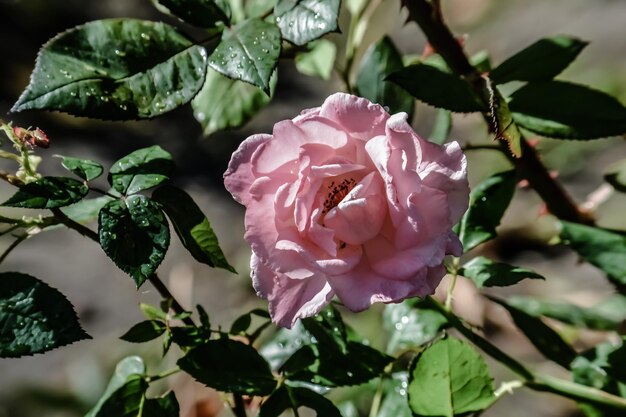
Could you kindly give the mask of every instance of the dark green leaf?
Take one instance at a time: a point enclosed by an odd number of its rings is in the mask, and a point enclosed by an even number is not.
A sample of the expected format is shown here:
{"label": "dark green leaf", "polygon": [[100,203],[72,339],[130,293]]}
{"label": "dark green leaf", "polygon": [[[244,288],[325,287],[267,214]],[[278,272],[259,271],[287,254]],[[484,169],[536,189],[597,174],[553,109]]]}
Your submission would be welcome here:
{"label": "dark green leaf", "polygon": [[230,8],[227,1],[205,0],[155,0],[159,5],[165,7],[169,13],[177,17],[186,22],[199,27],[208,28],[215,28],[219,22],[228,25],[230,17]]}
{"label": "dark green leaf", "polygon": [[109,202],[113,200],[113,198],[108,196],[102,196],[97,198],[85,199],[66,207],[61,208],[61,211],[70,218],[78,223],[85,224],[92,222],[98,218],[99,211]]}
{"label": "dark green leaf", "polygon": [[588,43],[572,37],[562,35],[539,40],[511,57],[490,72],[490,77],[496,84],[500,84],[512,81],[546,81],[550,80],[562,72],[578,55]]}
{"label": "dark green leaf", "polygon": [[604,179],[610,184],[617,190],[621,192],[626,192],[626,160],[622,160],[610,165],[605,172]]}
{"label": "dark green leaf", "polygon": [[170,391],[169,393],[161,397],[150,399],[146,399],[143,408],[141,416],[144,417],[180,417],[180,408],[174,392]]}
{"label": "dark green leaf", "polygon": [[260,352],[263,356],[270,364],[272,369],[277,370],[287,361],[289,357],[303,346],[313,343],[311,334],[306,331],[301,321],[297,321],[295,325],[290,329],[280,329],[268,340],[261,347]]}
{"label": "dark green leaf", "polygon": [[617,99],[603,92],[584,86],[561,81],[551,81],[538,83],[530,83],[513,93],[509,105],[516,123],[522,127],[544,136],[565,139],[592,139],[618,135],[626,133],[626,108]]}
{"label": "dark green leaf", "polygon": [[14,195],[2,204],[3,206],[14,207],[40,209],[49,209],[67,206],[77,202],[87,195],[88,191],[88,187],[81,182],[72,178],[60,177],[43,177],[35,181],[22,186]]}
{"label": "dark green leaf", "polygon": [[246,333],[252,322],[252,315],[256,315],[266,319],[270,319],[269,313],[265,310],[259,309],[255,309],[250,312],[242,315],[235,320],[231,326],[229,333],[235,335]]}
{"label": "dark green leaf", "polygon": [[132,343],[143,343],[155,339],[164,333],[166,329],[165,323],[158,321],[147,320],[136,324],[123,335],[119,338]]}
{"label": "dark green leaf", "polygon": [[535,279],[545,279],[544,277],[532,271],[522,268],[503,263],[495,262],[485,257],[479,256],[471,260],[463,266],[459,273],[464,276],[472,280],[478,288],[495,286],[500,287],[513,285],[526,278]]}
{"label": "dark green leaf", "polygon": [[161,205],[173,224],[174,228],[182,243],[197,261],[213,267],[223,268],[235,273],[235,269],[228,263],[221,249],[217,238],[208,220],[190,196],[184,190],[171,186],[163,186],[153,192],[153,199]]}
{"label": "dark green leaf", "polygon": [[154,187],[168,179],[174,169],[174,164],[170,154],[157,145],[137,150],[127,155],[114,163],[111,168],[108,179],[113,188],[124,195],[134,194],[140,191]]}
{"label": "dark green leaf", "polygon": [[322,395],[305,388],[292,387],[284,385],[272,393],[272,394],[262,405],[259,411],[258,417],[278,417],[285,411],[289,409],[296,410],[300,407],[305,407],[315,411],[318,417],[342,417],[339,411],[332,402]]}
{"label": "dark green leaf", "polygon": [[209,65],[216,71],[230,78],[244,81],[259,87],[268,95],[270,94],[270,79],[280,57],[281,43],[280,32],[277,26],[257,18],[252,18],[224,30],[221,41],[209,59]]}
{"label": "dark green leaf", "polygon": [[484,360],[468,343],[449,337],[437,342],[425,350],[413,363],[410,370],[410,380],[408,388],[409,405],[414,413],[420,416],[440,416],[451,417],[488,408],[496,399],[493,388],[493,381]]}
{"label": "dark green leaf", "polygon": [[253,347],[234,340],[222,339],[209,341],[189,351],[186,355],[177,362],[180,367],[201,383],[220,391],[251,395],[268,395],[275,389],[276,383],[268,364]]}
{"label": "dark green leaf", "polygon": [[295,64],[298,71],[306,75],[318,77],[325,80],[329,80],[331,77],[335,62],[336,54],[336,45],[330,41],[325,39],[321,39],[310,44],[311,49],[307,52],[296,54],[295,60]]}
{"label": "dark green leaf", "polygon": [[40,51],[28,86],[12,109],[18,111],[29,109],[60,110],[74,115],[105,119],[124,120],[155,117],[172,110],[190,101],[201,88],[207,65],[206,50],[181,34],[173,27],[164,23],[127,19],[110,19],[91,22],[62,33],[45,44]]}
{"label": "dark green leaf", "polygon": [[386,78],[401,87],[417,99],[436,107],[463,113],[484,111],[485,109],[479,98],[473,93],[468,83],[455,75],[429,64],[415,64],[398,71],[391,74]]}
{"label": "dark green leaf", "polygon": [[274,10],[276,18],[276,22],[279,27],[283,38],[296,45],[300,46],[319,38],[325,34],[338,30],[338,20],[340,0],[279,0]]}
{"label": "dark green leaf", "polygon": [[314,336],[319,346],[332,350],[336,350],[342,353],[346,353],[348,339],[347,334],[346,327],[340,314],[334,306],[330,305],[318,314],[319,315],[302,320],[303,326],[310,334]]}
{"label": "dark green leaf", "polygon": [[100,176],[103,171],[103,167],[98,163],[94,161],[90,160],[83,160],[78,158],[61,156],[62,158],[62,166],[68,170],[86,181],[90,181]]}
{"label": "dark green leaf", "polygon": [[392,40],[387,35],[383,39],[369,48],[364,56],[357,76],[356,87],[359,94],[373,102],[378,103],[389,108],[390,113],[406,112],[409,116],[409,120],[412,119],[415,103],[414,98],[398,85],[386,80],[387,76],[394,72],[402,70],[403,66],[402,57]]}
{"label": "dark green leaf", "polygon": [[572,347],[563,340],[559,334],[540,319],[532,316],[500,299],[489,296],[488,298],[505,308],[510,314],[515,324],[526,336],[529,340],[544,356],[567,369],[572,361],[575,357],[576,353]]}
{"label": "dark green leaf", "polygon": [[29,275],[15,272],[0,273],[0,357],[17,357],[44,352],[85,339],[91,338],[81,327],[73,307],[63,294],[39,280]]}
{"label": "dark green leaf", "polygon": [[553,319],[578,327],[587,328],[597,330],[618,330],[622,324],[626,319],[626,298],[618,294],[591,307],[584,308],[562,301],[557,301],[533,298],[529,297],[512,297],[507,300],[508,304],[532,316],[537,317],[543,316]]}
{"label": "dark green leaf", "polygon": [[470,197],[470,201],[469,208],[462,219],[459,226],[459,237],[463,245],[465,253],[482,243],[493,238],[497,235],[496,228],[500,223],[501,219],[513,196],[517,182],[515,171],[511,170],[495,174],[485,180],[472,190]]}
{"label": "dark green leaf", "polygon": [[125,358],[117,364],[115,371],[105,391],[97,403],[84,417],[96,417],[105,401],[115,392],[123,386],[129,380],[144,376],[146,371],[145,365],[142,359],[137,356],[131,356]]}
{"label": "dark green leaf", "polygon": [[441,144],[445,143],[448,139],[452,126],[452,114],[448,110],[442,109],[438,109],[437,112],[432,130],[428,139],[434,143]]}
{"label": "dark green leaf", "polygon": [[169,245],[169,230],[167,221],[157,204],[142,195],[133,195],[124,200],[116,200],[109,202],[99,213],[99,238],[101,247],[117,266],[132,277],[138,287],[155,272],[164,257]]}
{"label": "dark green leaf", "polygon": [[148,388],[148,384],[142,376],[131,376],[125,383],[108,397],[101,406],[99,411],[95,415],[95,417],[141,417],[145,392]]}
{"label": "dark green leaf", "polygon": [[584,259],[604,271],[608,276],[612,283],[622,290],[626,290],[626,233],[595,227],[566,222],[561,222],[562,226],[561,239]]}
{"label": "dark green leaf", "polygon": [[198,304],[196,307],[197,309],[201,324],[206,330],[210,329],[210,322],[208,313],[206,311],[202,306]]}
{"label": "dark green leaf", "polygon": [[181,347],[194,347],[199,345],[207,341],[210,337],[210,332],[208,335],[202,330],[195,326],[184,326],[180,327],[174,327],[170,328],[172,340],[176,344]]}
{"label": "dark green leaf", "polygon": [[240,127],[250,120],[255,114],[270,102],[278,77],[275,73],[270,80],[270,96],[266,95],[261,89],[250,84],[229,78],[209,68],[207,74],[203,88],[192,101],[192,106],[196,120],[201,124],[205,135],[209,135],[218,131]]}

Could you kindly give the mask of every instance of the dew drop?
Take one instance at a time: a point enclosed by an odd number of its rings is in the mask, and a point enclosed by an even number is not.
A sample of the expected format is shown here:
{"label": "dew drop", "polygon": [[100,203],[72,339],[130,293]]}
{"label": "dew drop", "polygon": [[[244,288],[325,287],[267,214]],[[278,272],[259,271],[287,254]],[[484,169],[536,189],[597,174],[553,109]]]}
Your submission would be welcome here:
{"label": "dew drop", "polygon": [[122,50],[115,49],[115,54],[121,57],[123,57],[127,54],[126,53],[125,51],[120,51]]}
{"label": "dew drop", "polygon": [[151,39],[149,35],[145,33],[141,33],[140,35],[142,39],[149,41]]}
{"label": "dew drop", "polygon": [[326,24],[325,23],[322,23],[318,24],[317,28],[321,30],[324,30],[326,28]]}
{"label": "dew drop", "polygon": [[407,324],[409,321],[410,320],[408,316],[403,316],[401,319],[401,323],[403,324]]}
{"label": "dew drop", "polygon": [[267,48],[264,48],[263,47],[262,52],[266,54],[270,52],[269,51]]}

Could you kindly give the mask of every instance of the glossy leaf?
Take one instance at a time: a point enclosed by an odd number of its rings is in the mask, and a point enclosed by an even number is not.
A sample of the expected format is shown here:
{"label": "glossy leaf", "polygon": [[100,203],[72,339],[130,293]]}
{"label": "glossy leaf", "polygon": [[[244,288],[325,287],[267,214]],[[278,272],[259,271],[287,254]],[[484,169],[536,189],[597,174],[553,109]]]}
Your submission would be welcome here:
{"label": "glossy leaf", "polygon": [[318,77],[325,80],[329,80],[331,77],[335,62],[337,50],[336,45],[330,41],[325,39],[321,39],[311,44],[311,49],[307,52],[296,54],[295,60],[295,64],[298,71],[306,75]]}
{"label": "glossy leaf", "polygon": [[63,294],[34,277],[25,274],[14,272],[0,273],[0,357],[17,357],[41,353],[82,340],[91,338],[81,327],[73,307]]}
{"label": "glossy leaf", "polygon": [[491,405],[496,399],[494,392],[492,379],[484,359],[467,343],[453,338],[448,337],[437,342],[425,350],[413,363],[409,372],[409,383],[408,388],[409,406],[415,414],[423,417],[432,416],[440,416],[451,417],[485,409]]}
{"label": "glossy leaf", "polygon": [[230,392],[249,395],[258,395],[262,396],[270,394],[276,386],[276,382],[266,361],[254,348],[241,342],[227,339],[209,341],[187,352],[187,354],[177,362],[178,366],[198,381],[219,391]]}
{"label": "glossy leaf", "polygon": [[241,21],[236,25],[224,30],[220,43],[209,58],[209,65],[216,71],[232,79],[244,81],[261,88],[266,94],[270,95],[270,79],[277,65],[281,47],[280,31],[276,25],[257,18]]}
{"label": "glossy leaf", "polygon": [[389,108],[389,113],[394,114],[400,112],[406,112],[409,116],[409,120],[412,119],[415,103],[414,98],[402,88],[390,81],[386,80],[387,76],[394,72],[402,70],[403,66],[402,57],[392,40],[386,36],[368,49],[364,56],[357,76],[356,87],[359,95],[381,105]]}
{"label": "glossy leaf", "polygon": [[137,150],[127,155],[114,163],[111,168],[109,173],[108,180],[115,190],[124,195],[134,194],[141,191],[154,187],[168,179],[174,169],[174,164],[172,160],[171,154],[157,145]]}
{"label": "glossy leaf", "polygon": [[215,28],[220,23],[228,25],[230,17],[230,10],[229,3],[225,0],[155,0],[157,4],[165,8],[171,14],[186,22],[199,27],[208,28]]}
{"label": "glossy leaf", "polygon": [[145,392],[148,388],[148,384],[144,378],[140,376],[130,376],[126,383],[112,393],[102,404],[99,410],[94,417],[141,417]]}
{"label": "glossy leaf", "polygon": [[166,331],[166,327],[165,323],[158,321],[153,321],[149,320],[147,321],[143,321],[132,326],[124,335],[120,336],[120,339],[133,343],[143,343],[154,339],[160,336]]}
{"label": "glossy leaf", "polygon": [[330,32],[334,32],[338,30],[338,19],[340,4],[340,0],[279,0],[274,10],[276,18],[276,22],[280,29],[283,38],[298,46],[304,45]]}
{"label": "glossy leaf", "polygon": [[117,266],[132,277],[138,287],[142,285],[156,270],[163,259],[168,248],[170,238],[167,220],[156,203],[141,195],[133,195],[124,200],[116,200],[109,202],[99,213],[99,238],[101,247]]}
{"label": "glossy leaf", "polygon": [[420,63],[406,67],[389,75],[387,79],[400,86],[415,98],[430,105],[455,112],[467,113],[484,111],[485,109],[479,98],[472,91],[468,83],[457,76],[433,65]]}
{"label": "glossy leaf", "polygon": [[544,356],[567,369],[576,355],[576,353],[572,347],[564,341],[559,334],[540,319],[532,316],[500,299],[489,296],[488,298],[505,308],[508,311],[517,327],[524,333],[529,340]]}
{"label": "glossy leaf", "polygon": [[499,263],[484,257],[479,256],[466,263],[460,271],[460,274],[472,280],[478,288],[487,287],[500,287],[513,285],[525,279],[545,279],[544,277],[532,271],[522,268],[503,263]]}
{"label": "glossy leaf", "polygon": [[394,354],[407,349],[419,347],[433,340],[441,331],[447,323],[446,318],[436,311],[422,307],[421,300],[410,299],[396,304],[386,304],[383,314],[383,326],[389,335],[387,346],[386,350],[388,354]]}
{"label": "glossy leaf", "polygon": [[452,114],[448,110],[442,109],[438,109],[436,115],[434,122],[433,128],[429,136],[429,141],[439,144],[443,144],[448,140],[450,132],[452,128]]}
{"label": "glossy leaf", "polygon": [[571,64],[588,43],[573,37],[559,35],[548,38],[541,39],[509,58],[491,71],[490,77],[496,84],[500,84],[512,81],[548,81],[555,77]]}
{"label": "glossy leaf", "polygon": [[72,205],[61,208],[61,211],[70,218],[75,221],[82,224],[86,224],[96,220],[98,217],[99,211],[109,202],[113,200],[113,198],[108,196],[95,197],[97,198],[84,199]]}
{"label": "glossy leaf", "polygon": [[82,182],[72,178],[60,177],[43,177],[35,181],[22,186],[15,194],[2,204],[2,206],[38,209],[48,209],[68,206],[79,201],[86,196],[89,190]]}
{"label": "glossy leaf", "polygon": [[31,109],[59,110],[75,115],[102,119],[125,120],[155,117],[172,110],[190,101],[201,88],[207,65],[206,51],[181,34],[172,26],[163,23],[129,19],[108,19],[91,22],[71,29],[58,35],[45,44],[40,51],[28,86],[12,109],[16,111]]}
{"label": "glossy leaf", "polygon": [[513,196],[517,182],[515,171],[511,170],[495,174],[485,180],[472,190],[470,194],[470,202],[468,211],[466,212],[459,225],[459,237],[463,245],[465,253],[478,245],[497,236],[496,228],[500,223],[501,219]]}
{"label": "glossy leaf", "polygon": [[530,83],[514,92],[511,97],[509,107],[517,124],[524,128],[541,135],[554,138],[567,139],[591,139],[626,134],[626,108],[617,99],[603,92],[584,86],[561,81],[550,81],[538,83]]}
{"label": "glossy leaf", "polygon": [[258,417],[279,417],[285,411],[291,409],[294,411],[301,407],[305,407],[315,411],[318,417],[343,417],[334,404],[324,396],[306,388],[294,387],[284,385],[272,393],[272,394],[261,406],[259,412]]}
{"label": "glossy leaf", "polygon": [[272,335],[261,347],[259,351],[265,359],[269,362],[272,369],[277,371],[289,358],[289,357],[303,346],[312,343],[312,335],[306,331],[301,321],[297,321],[295,325],[290,329],[282,328]]}
{"label": "glossy leaf", "polygon": [[103,172],[103,167],[98,163],[94,161],[90,160],[83,160],[78,158],[61,156],[62,160],[62,166],[68,170],[86,181],[90,181],[94,179],[99,177]]}
{"label": "glossy leaf", "polygon": [[622,290],[626,290],[626,233],[595,227],[566,222],[561,222],[562,227],[561,234],[561,239],[584,259],[588,262],[604,271],[608,276],[612,283]]}
{"label": "glossy leaf", "polygon": [[153,199],[161,205],[171,221],[178,236],[185,247],[197,261],[215,267],[226,269],[236,274],[235,269],[228,263],[221,249],[217,238],[207,218],[189,195],[182,189],[171,186],[164,186],[156,190],[153,194]]}

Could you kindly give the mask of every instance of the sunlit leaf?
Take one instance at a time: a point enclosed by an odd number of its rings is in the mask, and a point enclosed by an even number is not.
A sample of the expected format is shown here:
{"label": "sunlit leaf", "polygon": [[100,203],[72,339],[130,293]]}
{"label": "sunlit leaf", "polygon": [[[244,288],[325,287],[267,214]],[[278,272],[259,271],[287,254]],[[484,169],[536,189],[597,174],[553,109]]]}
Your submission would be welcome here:
{"label": "sunlit leaf", "polygon": [[62,160],[62,166],[68,170],[86,181],[90,181],[98,177],[102,174],[104,168],[100,164],[94,161],[90,160],[85,160],[77,158],[71,157],[61,156]]}
{"label": "sunlit leaf", "polygon": [[112,165],[109,173],[108,180],[115,190],[124,195],[136,193],[156,186],[169,178],[174,168],[174,164],[170,153],[164,150],[157,145],[137,150],[129,154],[117,161]]}
{"label": "sunlit leaf", "polygon": [[277,24],[280,28],[283,38],[291,42],[296,45],[303,45],[322,36],[327,33],[337,31],[340,0],[279,0],[274,10]]}
{"label": "sunlit leaf", "polygon": [[522,268],[503,263],[495,262],[487,258],[479,256],[466,263],[458,273],[472,280],[478,288],[485,287],[500,287],[513,285],[525,279],[545,279],[544,277],[532,271]]}

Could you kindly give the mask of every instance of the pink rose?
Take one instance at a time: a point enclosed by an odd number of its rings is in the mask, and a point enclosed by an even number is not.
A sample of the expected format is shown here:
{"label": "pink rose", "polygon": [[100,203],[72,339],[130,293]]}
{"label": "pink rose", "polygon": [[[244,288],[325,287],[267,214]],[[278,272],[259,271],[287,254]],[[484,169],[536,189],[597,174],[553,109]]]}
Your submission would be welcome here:
{"label": "pink rose", "polygon": [[291,327],[297,319],[315,315],[336,296],[351,311],[365,310],[374,302],[397,302],[409,297],[431,295],[445,274],[443,260],[446,255],[463,253],[460,241],[451,229],[467,209],[469,189],[466,177],[466,160],[457,142],[440,146],[423,140],[409,126],[405,112],[390,116],[381,106],[352,95],[337,93],[327,98],[321,107],[303,111],[297,118],[276,123],[272,135],[259,134],[248,137],[233,155],[225,175],[225,186],[237,201],[246,206],[244,237],[252,247],[251,272],[254,287],[258,295],[269,300],[269,309],[274,321],[283,327]]}

